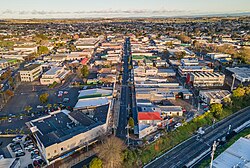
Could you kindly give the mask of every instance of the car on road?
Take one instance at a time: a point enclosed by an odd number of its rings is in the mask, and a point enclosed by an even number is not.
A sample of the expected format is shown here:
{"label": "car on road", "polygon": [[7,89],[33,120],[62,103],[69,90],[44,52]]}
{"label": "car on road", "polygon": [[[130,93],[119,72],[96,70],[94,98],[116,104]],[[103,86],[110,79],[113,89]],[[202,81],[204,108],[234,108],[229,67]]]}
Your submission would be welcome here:
{"label": "car on road", "polygon": [[9,117],[8,122],[11,123],[12,121],[11,117],[10,119]]}

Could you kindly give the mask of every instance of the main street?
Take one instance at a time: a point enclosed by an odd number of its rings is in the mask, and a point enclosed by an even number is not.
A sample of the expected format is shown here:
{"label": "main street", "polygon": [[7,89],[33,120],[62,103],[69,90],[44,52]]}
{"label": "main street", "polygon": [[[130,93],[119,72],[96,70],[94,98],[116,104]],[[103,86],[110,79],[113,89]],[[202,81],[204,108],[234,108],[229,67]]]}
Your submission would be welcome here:
{"label": "main street", "polygon": [[211,149],[213,142],[218,140],[227,135],[229,129],[229,125],[231,125],[231,131],[246,122],[250,120],[250,108],[247,109],[239,112],[238,112],[229,117],[214,125],[214,128],[211,127],[206,130],[204,134],[200,137],[194,136],[177,146],[151,162],[144,167],[147,168],[166,168],[164,167],[173,168],[177,168],[182,167],[196,158],[204,152],[209,149]]}
{"label": "main street", "polygon": [[129,50],[129,40],[127,37],[124,45],[123,68],[122,82],[121,89],[121,101],[120,108],[118,125],[117,127],[116,136],[125,140],[126,138],[127,132],[126,128],[127,124],[129,100],[130,100],[129,96],[130,90],[128,85],[129,73],[129,66],[128,62],[130,53]]}

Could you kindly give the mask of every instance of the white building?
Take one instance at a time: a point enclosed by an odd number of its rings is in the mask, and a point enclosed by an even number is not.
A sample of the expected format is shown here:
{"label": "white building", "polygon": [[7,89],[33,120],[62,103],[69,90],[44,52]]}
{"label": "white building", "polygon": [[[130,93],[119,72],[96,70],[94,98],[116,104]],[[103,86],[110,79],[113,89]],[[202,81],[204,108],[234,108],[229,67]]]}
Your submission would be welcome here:
{"label": "white building", "polygon": [[212,73],[213,71],[214,70],[206,66],[179,66],[178,69],[178,71],[181,76],[185,76],[189,73],[196,72],[208,72]]}
{"label": "white building", "polygon": [[39,64],[32,64],[28,66],[23,68],[23,69],[19,71],[20,73],[20,77],[22,82],[31,82],[37,79],[42,73],[42,66]]}
{"label": "white building", "polygon": [[209,57],[214,60],[221,59],[231,58],[231,55],[227,54],[217,53],[207,53],[207,55],[205,56]]}
{"label": "white building", "polygon": [[52,161],[59,160],[80,149],[84,147],[88,146],[97,141],[98,137],[106,133],[109,121],[110,109],[110,104],[92,109],[92,116],[88,116],[85,112],[76,111],[70,112],[66,110],[54,112],[48,115],[31,121],[26,124],[30,129],[33,134],[36,141],[37,141],[37,145],[44,159],[49,163]]}
{"label": "white building", "polygon": [[198,66],[199,64],[198,59],[196,58],[185,58],[181,59],[181,65],[184,66]]}
{"label": "white building", "polygon": [[187,75],[187,82],[192,84],[192,85],[196,87],[200,87],[217,86],[222,86],[224,85],[225,75],[223,74],[218,73],[202,72],[194,72]]}
{"label": "white building", "polygon": [[63,67],[52,67],[51,69],[44,73],[40,79],[40,83],[43,85],[49,85],[55,83],[53,82],[61,83],[70,72],[70,70],[67,70]]}

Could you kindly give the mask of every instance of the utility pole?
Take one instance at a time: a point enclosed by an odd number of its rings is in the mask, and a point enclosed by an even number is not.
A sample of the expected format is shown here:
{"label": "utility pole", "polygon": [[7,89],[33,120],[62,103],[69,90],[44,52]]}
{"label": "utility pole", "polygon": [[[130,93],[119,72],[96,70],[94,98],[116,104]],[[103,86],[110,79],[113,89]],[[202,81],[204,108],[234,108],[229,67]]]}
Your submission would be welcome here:
{"label": "utility pole", "polygon": [[216,149],[217,143],[216,145],[216,141],[214,141],[212,150],[211,157],[210,168],[214,167],[212,166],[213,164],[214,154]]}

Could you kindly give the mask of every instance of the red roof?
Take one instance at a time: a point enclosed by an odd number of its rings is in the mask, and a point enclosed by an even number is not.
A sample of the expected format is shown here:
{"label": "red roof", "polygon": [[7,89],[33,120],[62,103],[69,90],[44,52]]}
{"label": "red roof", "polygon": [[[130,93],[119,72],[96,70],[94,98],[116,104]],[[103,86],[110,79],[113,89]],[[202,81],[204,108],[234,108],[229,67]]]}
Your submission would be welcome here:
{"label": "red roof", "polygon": [[141,120],[162,120],[162,119],[159,112],[138,112],[138,119]]}
{"label": "red roof", "polygon": [[84,58],[81,62],[82,65],[86,65],[87,61],[88,63],[88,58]]}

